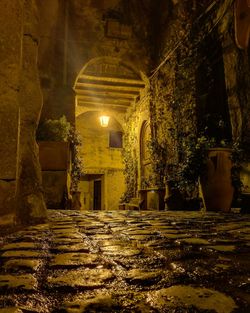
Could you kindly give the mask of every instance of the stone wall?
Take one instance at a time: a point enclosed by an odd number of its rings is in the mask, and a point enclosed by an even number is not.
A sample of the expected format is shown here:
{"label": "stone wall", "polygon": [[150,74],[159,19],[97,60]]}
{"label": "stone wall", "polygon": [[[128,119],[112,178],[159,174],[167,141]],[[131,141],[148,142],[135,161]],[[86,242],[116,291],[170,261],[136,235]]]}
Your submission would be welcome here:
{"label": "stone wall", "polygon": [[41,172],[38,160],[38,151],[35,139],[35,134],[40,115],[42,104],[42,97],[38,75],[37,66],[38,34],[37,30],[38,22],[38,13],[35,1],[6,1],[1,2],[0,6],[1,14],[1,28],[2,39],[0,53],[3,64],[1,64],[1,75],[4,79],[1,82],[1,133],[4,135],[0,145],[1,153],[1,162],[0,179],[5,181],[1,181],[0,208],[0,214],[7,213],[12,213],[16,218],[16,223],[31,223],[46,218],[46,210],[43,198],[41,186]]}
{"label": "stone wall", "polygon": [[0,77],[0,97],[1,101],[0,110],[0,131],[1,135],[0,148],[0,215],[9,213],[13,214],[15,209],[14,202],[16,184],[17,166],[17,157],[18,135],[19,130],[18,126],[19,110],[18,96],[19,94],[19,83],[21,62],[22,24],[22,1],[1,1],[0,8],[1,12],[0,19],[1,38],[0,51]]}
{"label": "stone wall", "polygon": [[[138,190],[141,189],[142,182],[141,165],[141,145],[140,141],[142,128],[145,123],[149,123],[148,124],[150,128],[150,118],[149,111],[150,99],[149,86],[147,81],[146,86],[144,90],[142,91],[140,99],[130,108],[127,113],[126,122],[124,125],[124,141],[123,162],[125,167],[124,174],[126,189],[122,197],[122,202],[128,202],[132,198],[138,196]],[[149,173],[151,169],[150,167]]]}
{"label": "stone wall", "polygon": [[[237,48],[234,40],[233,15],[234,6],[232,0],[226,0],[219,2],[214,2],[209,6],[206,1],[177,1],[157,2],[158,8],[153,6],[148,21],[157,26],[148,29],[148,52],[151,57],[150,66],[152,70],[149,76],[150,85],[149,100],[149,119],[151,124],[152,140],[158,151],[153,151],[152,168],[156,176],[156,180],[164,183],[163,178],[159,173],[159,167],[156,162],[167,165],[161,169],[165,174],[167,178],[171,178],[171,174],[168,170],[169,165],[174,165],[178,167],[187,159],[189,140],[201,135],[200,131],[205,129],[204,116],[200,116],[202,102],[207,96],[206,91],[199,87],[200,80],[206,85],[209,93],[209,86],[217,90],[213,95],[218,111],[225,111],[224,118],[229,127],[233,141],[240,137],[243,141],[246,151],[249,140],[249,51],[241,51]],[[136,111],[129,114],[128,125],[128,143],[136,142],[140,139],[133,126],[138,124],[140,113],[139,102]],[[221,62],[225,83],[225,99],[221,99],[223,91],[219,96],[218,89],[223,89],[223,76],[214,83],[213,70],[213,63]],[[130,177],[128,184],[131,194],[135,194],[135,180]],[[141,166],[139,158],[138,169],[133,168],[131,160],[130,172],[134,172],[134,178],[138,177]],[[135,153],[130,147],[130,159],[133,160]],[[193,196],[197,196],[198,188],[192,190]],[[209,54],[214,46],[214,57]],[[204,64],[207,71],[201,75]],[[161,159],[163,149],[165,161]],[[215,86],[220,80],[220,87]],[[145,8],[149,2],[144,1]],[[221,96],[220,100],[215,98]]]}

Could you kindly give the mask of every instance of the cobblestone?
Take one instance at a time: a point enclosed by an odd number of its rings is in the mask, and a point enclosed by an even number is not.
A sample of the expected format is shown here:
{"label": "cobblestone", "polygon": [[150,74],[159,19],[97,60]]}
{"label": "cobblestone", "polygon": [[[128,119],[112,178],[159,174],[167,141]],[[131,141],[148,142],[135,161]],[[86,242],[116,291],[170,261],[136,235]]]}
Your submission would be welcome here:
{"label": "cobblestone", "polygon": [[85,312],[94,312],[127,313],[131,312],[152,313],[206,313],[250,313],[250,219],[248,215],[233,214],[223,215],[212,213],[205,214],[200,212],[106,211],[95,212],[91,211],[82,212],[76,211],[49,211],[49,223],[28,227],[23,230],[0,238],[0,313],[27,312],[49,313],[64,312],[78,313]]}

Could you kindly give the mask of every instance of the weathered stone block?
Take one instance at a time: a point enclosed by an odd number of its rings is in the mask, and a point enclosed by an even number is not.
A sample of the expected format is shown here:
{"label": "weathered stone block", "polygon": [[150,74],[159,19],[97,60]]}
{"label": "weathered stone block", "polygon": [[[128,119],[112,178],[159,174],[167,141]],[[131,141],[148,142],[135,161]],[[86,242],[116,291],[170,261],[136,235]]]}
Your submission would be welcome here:
{"label": "weathered stone block", "polygon": [[15,181],[8,181],[0,180],[0,215],[9,214],[13,214],[14,212],[14,204],[15,188],[16,184]]}

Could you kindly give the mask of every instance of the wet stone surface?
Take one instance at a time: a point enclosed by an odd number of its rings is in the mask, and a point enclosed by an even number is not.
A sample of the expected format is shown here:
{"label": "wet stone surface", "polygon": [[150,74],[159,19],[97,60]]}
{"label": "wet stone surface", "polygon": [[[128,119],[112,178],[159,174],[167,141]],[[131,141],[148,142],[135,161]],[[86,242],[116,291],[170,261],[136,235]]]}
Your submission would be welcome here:
{"label": "wet stone surface", "polygon": [[190,212],[114,211],[87,212],[71,211],[49,211],[49,223],[29,227],[25,229],[0,238],[0,313],[9,313],[30,312],[47,313],[68,312],[72,313],[91,312],[127,313],[131,312],[152,313],[250,313],[250,216],[235,214],[224,215],[213,213]]}

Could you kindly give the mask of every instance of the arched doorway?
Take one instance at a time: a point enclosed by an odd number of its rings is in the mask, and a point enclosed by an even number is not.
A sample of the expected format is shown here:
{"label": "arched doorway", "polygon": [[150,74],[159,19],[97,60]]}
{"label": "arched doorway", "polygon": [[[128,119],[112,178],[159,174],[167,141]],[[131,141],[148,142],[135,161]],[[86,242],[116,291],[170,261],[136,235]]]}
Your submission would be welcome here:
{"label": "arched doorway", "polygon": [[[145,88],[145,83],[142,78],[140,73],[133,68],[130,64],[125,63],[119,59],[108,57],[103,57],[90,60],[82,69],[79,73],[74,84],[76,111],[76,129],[82,135],[83,141],[83,148],[82,152],[85,174],[80,184],[82,207],[84,209],[100,209],[109,210],[118,209],[119,205],[119,201],[125,189],[124,175],[123,172],[124,168],[122,152],[122,140],[127,110],[136,103],[140,97],[141,90]],[[101,113],[110,116],[110,121],[108,127],[101,127],[98,119]]]}
{"label": "arched doorway", "polygon": [[151,168],[150,152],[149,147],[149,143],[151,139],[151,132],[150,125],[148,121],[144,121],[142,124],[141,128],[140,137],[140,169],[141,185],[141,189],[144,189],[150,186],[150,176],[152,171]]}
{"label": "arched doorway", "polygon": [[122,160],[122,147],[123,129],[120,123],[116,120],[115,116],[111,116],[110,119],[109,126],[106,128],[101,127],[99,120],[99,111],[87,111],[76,118],[76,128],[82,139],[82,147],[80,153],[83,159],[84,169],[84,174],[79,184],[79,190],[81,193],[81,202],[83,210],[112,210],[117,208],[121,194],[124,190],[124,181],[123,172],[124,166]]}

